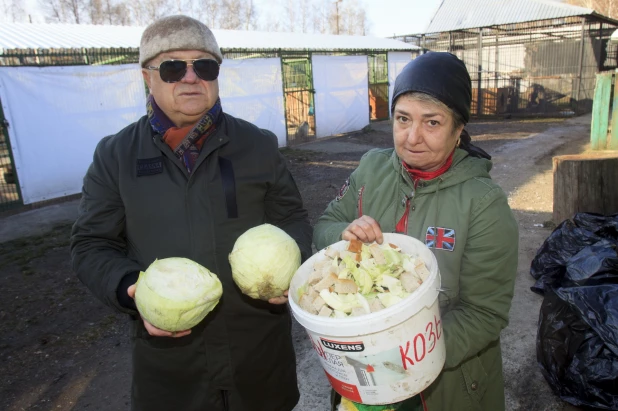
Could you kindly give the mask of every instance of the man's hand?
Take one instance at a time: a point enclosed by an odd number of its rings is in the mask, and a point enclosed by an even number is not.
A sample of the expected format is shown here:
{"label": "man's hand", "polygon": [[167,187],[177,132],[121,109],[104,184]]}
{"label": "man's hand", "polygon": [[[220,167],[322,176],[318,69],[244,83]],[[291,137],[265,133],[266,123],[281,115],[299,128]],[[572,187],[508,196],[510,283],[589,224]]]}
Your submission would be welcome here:
{"label": "man's hand", "polygon": [[[146,329],[151,336],[162,337],[166,337],[179,338],[190,334],[192,330],[188,330],[173,332],[165,331],[158,328],[154,326],[144,319],[142,317],[142,320]],[[134,299],[136,286],[135,284],[130,286],[127,290],[127,294]]]}
{"label": "man's hand", "polygon": [[288,302],[288,290],[287,290],[283,293],[284,295],[283,296],[275,297],[268,300],[269,303],[278,305],[285,304]]}
{"label": "man's hand", "polygon": [[354,240],[358,240],[366,243],[370,243],[375,241],[381,245],[383,242],[383,235],[379,223],[370,216],[363,215],[363,216],[349,224],[342,234],[342,239],[347,241]]}

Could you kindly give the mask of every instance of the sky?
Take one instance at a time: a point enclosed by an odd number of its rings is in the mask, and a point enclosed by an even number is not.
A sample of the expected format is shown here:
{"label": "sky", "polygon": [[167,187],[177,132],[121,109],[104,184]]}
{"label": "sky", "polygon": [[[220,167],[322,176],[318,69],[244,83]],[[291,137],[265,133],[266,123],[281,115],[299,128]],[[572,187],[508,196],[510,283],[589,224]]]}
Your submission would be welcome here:
{"label": "sky", "polygon": [[397,34],[408,34],[421,33],[429,23],[431,18],[440,4],[442,0],[364,0],[365,7],[370,24],[371,33],[376,36],[383,37],[388,37]]}

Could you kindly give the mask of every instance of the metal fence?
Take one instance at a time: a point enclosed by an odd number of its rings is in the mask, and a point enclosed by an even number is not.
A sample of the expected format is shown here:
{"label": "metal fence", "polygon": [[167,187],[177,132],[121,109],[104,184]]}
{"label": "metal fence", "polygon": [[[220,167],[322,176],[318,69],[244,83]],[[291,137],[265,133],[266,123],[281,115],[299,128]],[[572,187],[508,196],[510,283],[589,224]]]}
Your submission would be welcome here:
{"label": "metal fence", "polygon": [[428,51],[448,51],[456,55],[465,62],[473,82],[473,98],[472,115],[478,117],[508,117],[543,116],[547,117],[568,116],[591,112],[596,72],[616,68],[617,47],[608,41],[617,25],[593,16],[563,18],[464,30],[396,37],[401,40],[417,45]]}
{"label": "metal fence", "polygon": [[96,49],[46,49],[42,50],[34,49],[23,49],[3,50],[0,56],[0,66],[59,66],[82,65],[98,65],[121,64],[137,63],[139,60],[139,53],[138,49],[132,48],[98,48]]}
{"label": "metal fence", "polygon": [[389,119],[389,93],[388,70],[388,57],[387,53],[368,54],[369,76],[369,92],[370,116],[370,120],[382,120]]}
{"label": "metal fence", "polygon": [[285,114],[287,126],[287,141],[289,145],[297,144],[309,141],[315,138],[316,134],[315,107],[315,99],[314,101],[315,90],[313,85],[312,62],[310,53],[289,53],[281,56]]}
{"label": "metal fence", "polygon": [[21,204],[21,197],[14,165],[10,143],[8,136],[8,122],[5,120],[1,104],[0,105],[0,212]]}

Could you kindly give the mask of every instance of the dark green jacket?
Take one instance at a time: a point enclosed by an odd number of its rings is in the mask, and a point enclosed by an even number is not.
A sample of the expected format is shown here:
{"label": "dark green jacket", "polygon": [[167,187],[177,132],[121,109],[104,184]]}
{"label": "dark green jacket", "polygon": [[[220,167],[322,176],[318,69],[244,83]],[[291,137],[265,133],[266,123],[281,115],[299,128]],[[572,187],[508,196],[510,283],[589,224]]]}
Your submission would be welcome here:
{"label": "dark green jacket", "polygon": [[470,157],[462,150],[456,150],[451,168],[440,177],[419,183],[416,189],[393,149],[371,151],[363,157],[358,167],[351,175],[347,192],[331,203],[316,225],[314,232],[314,241],[318,250],[340,240],[343,230],[362,213],[376,219],[384,232],[395,232],[396,225],[406,211],[406,200],[411,199],[407,234],[430,245],[438,261],[443,291],[439,294],[446,349],[446,364],[440,376],[423,394],[428,411],[465,411],[470,410],[499,411],[504,409],[504,389],[499,338],[501,330],[507,325],[517,268],[518,242],[518,228],[503,191],[491,179],[488,173],[491,167],[491,161]]}
{"label": "dark green jacket", "polygon": [[242,411],[290,411],[298,401],[294,351],[291,339],[291,319],[286,305],[278,306],[244,297],[233,282],[228,257],[237,238],[249,228],[268,222],[283,229],[297,241],[305,259],[311,252],[311,228],[298,189],[279,152],[275,135],[225,113],[221,126],[204,143],[192,174],[188,174],[182,162],[152,129],[146,117],[100,142],[85,178],[78,218],[73,228],[71,246],[73,266],[80,279],[100,300],[119,311],[136,316],[136,312],[121,306],[117,300],[116,289],[125,274],[145,269],[157,258],[184,257],[194,260],[218,275],[223,285],[223,295],[219,305],[186,337],[175,339],[149,336],[141,321],[133,321],[133,378],[132,397],[133,409],[149,411],[162,410],[220,410],[216,390],[231,390],[237,393]]}

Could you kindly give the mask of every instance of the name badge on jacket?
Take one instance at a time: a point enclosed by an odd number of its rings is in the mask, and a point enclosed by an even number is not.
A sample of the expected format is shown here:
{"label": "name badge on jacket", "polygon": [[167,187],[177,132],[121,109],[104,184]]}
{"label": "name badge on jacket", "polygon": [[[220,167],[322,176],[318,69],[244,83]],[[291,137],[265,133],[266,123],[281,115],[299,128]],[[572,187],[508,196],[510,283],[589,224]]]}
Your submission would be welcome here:
{"label": "name badge on jacket", "polygon": [[137,177],[154,175],[159,174],[163,172],[163,156],[151,158],[145,159],[138,159],[136,168],[137,172]]}

